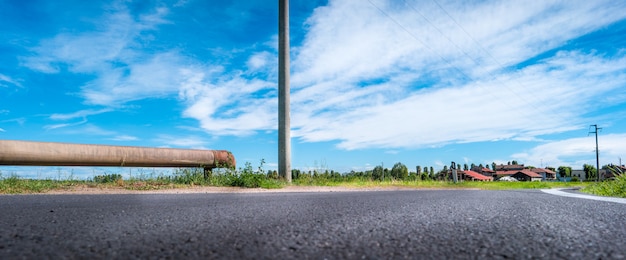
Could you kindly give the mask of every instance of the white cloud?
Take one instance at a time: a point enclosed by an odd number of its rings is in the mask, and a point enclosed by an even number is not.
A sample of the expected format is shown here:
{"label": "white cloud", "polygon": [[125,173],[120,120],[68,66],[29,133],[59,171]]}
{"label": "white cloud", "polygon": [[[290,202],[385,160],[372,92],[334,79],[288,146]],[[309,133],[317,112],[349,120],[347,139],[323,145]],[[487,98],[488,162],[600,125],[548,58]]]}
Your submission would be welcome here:
{"label": "white cloud", "polygon": [[96,110],[90,109],[82,110],[67,114],[52,114],[49,119],[56,120],[67,120],[77,118],[84,118],[88,116],[95,115],[112,111],[113,110],[109,109],[105,108],[105,109]]}
{"label": "white cloud", "polygon": [[186,71],[188,78],[181,86],[179,96],[188,106],[183,115],[200,121],[200,126],[205,130],[217,135],[245,135],[250,134],[257,130],[272,129],[276,127],[276,106],[274,84],[261,80],[250,80],[237,76],[220,78],[211,84],[207,78],[212,76],[200,72]]}
{"label": "white cloud", "polygon": [[374,7],[367,2],[331,1],[327,7],[318,8],[308,22],[309,30],[302,46],[297,47],[294,62],[292,105],[292,136],[311,142],[339,140],[339,148],[354,149],[377,147],[398,148],[413,148],[439,146],[454,142],[474,142],[498,139],[537,140],[537,136],[582,128],[583,117],[591,108],[595,97],[614,92],[624,94],[623,86],[626,81],[626,59],[624,55],[608,58],[601,54],[566,51],[519,70],[507,70],[501,66],[516,64],[625,17],[626,13],[615,12],[612,2],[582,2],[578,5],[544,1],[540,3],[501,3],[483,2],[473,6],[455,6],[451,3],[445,4],[451,15],[463,25],[469,36],[437,7],[420,2],[412,4],[425,15],[421,17],[413,9],[376,2]]}
{"label": "white cloud", "polygon": [[6,132],[6,130],[5,130],[1,128],[0,127],[0,132]]}
{"label": "white cloud", "polygon": [[[626,52],[610,58],[587,50],[564,51],[520,69],[509,67],[561,46],[576,38],[625,18],[626,2],[600,1],[474,2],[441,2],[442,9],[435,2],[413,1],[405,2],[381,1],[329,1],[327,6],[317,8],[307,21],[304,41],[292,46],[292,136],[308,142],[337,141],[342,149],[438,147],[445,144],[510,139],[536,141],[538,136],[586,127],[584,117],[593,108],[591,101],[608,93],[613,97],[625,96]],[[148,53],[140,52],[141,35],[164,23],[168,9],[162,8],[135,20],[124,7],[102,18],[104,26],[92,33],[74,34],[63,33],[33,49],[36,56],[22,60],[28,67],[47,73],[58,73],[64,63],[71,72],[94,74],[98,77],[82,87],[81,94],[89,105],[117,106],[133,100],[176,95],[186,107],[182,116],[196,119],[203,130],[215,135],[248,135],[260,131],[275,130],[277,125],[276,74],[276,53],[253,50],[248,55],[244,69],[233,70],[196,61],[176,50]],[[206,142],[196,137],[183,139],[163,136],[161,142],[178,146],[204,146]],[[54,114],[51,119],[65,120],[106,112],[102,110],[83,110],[70,114]],[[602,105],[623,104],[623,99],[613,98]],[[53,129],[68,126],[60,124],[49,126]]]}
{"label": "white cloud", "polygon": [[196,149],[207,149],[206,146],[208,143],[206,138],[202,138],[197,136],[186,136],[184,137],[168,135],[159,135],[157,139],[155,139],[156,142],[163,143],[168,147],[172,146],[177,147],[189,148]]}
{"label": "white cloud", "polygon": [[43,128],[46,130],[51,130],[68,127],[78,126],[87,123],[87,119],[83,118],[84,119],[78,122],[70,123],[55,124],[47,125],[46,124]]}
{"label": "white cloud", "polygon": [[85,98],[87,103],[96,105],[113,106],[119,105],[125,102],[151,97],[156,97],[177,93],[177,79],[179,82],[178,68],[182,61],[180,56],[174,51],[153,54],[143,52],[141,48],[143,43],[147,38],[142,35],[156,29],[158,25],[168,23],[164,18],[168,12],[167,8],[156,8],[152,13],[141,15],[137,18],[133,17],[125,6],[121,4],[113,5],[112,12],[101,18],[100,28],[95,31],[76,34],[62,33],[51,39],[42,41],[39,46],[32,49],[34,55],[22,58],[22,64],[34,70],[49,73],[57,73],[61,71],[62,64],[66,65],[68,71],[75,73],[84,73],[97,75],[96,79],[83,86],[81,95]]}
{"label": "white cloud", "polygon": [[[465,142],[488,141],[495,138],[508,139],[530,139],[534,136],[581,128],[581,114],[585,113],[596,96],[621,90],[621,86],[626,82],[626,76],[618,72],[626,70],[626,58],[607,61],[599,57],[574,53],[560,54],[555,58],[510,75],[504,75],[497,79],[469,83],[456,88],[440,88],[414,92],[401,99],[380,104],[373,102],[361,105],[350,111],[331,110],[325,113],[311,114],[304,113],[296,114],[292,120],[297,127],[293,134],[307,141],[318,141],[341,140],[340,147],[347,149],[354,149],[370,147],[420,147],[445,144],[451,142]],[[503,89],[501,82],[515,82],[508,87],[513,91]],[[609,82],[605,81],[606,76],[613,79]]]}
{"label": "white cloud", "polygon": [[67,131],[67,133],[71,133],[85,135],[93,135],[106,136],[110,136],[117,135],[117,132],[109,130],[104,129],[98,126],[91,124],[86,124],[86,125],[80,128],[74,129]]}
{"label": "white cloud", "polygon": [[0,121],[0,123],[10,123],[14,122],[20,124],[18,125],[23,125],[26,121],[26,119],[24,118],[16,118],[12,119],[9,119]]}
{"label": "white cloud", "polygon": [[133,141],[140,140],[137,137],[128,135],[118,135],[114,137],[109,140],[120,141]]}
{"label": "white cloud", "polygon": [[19,81],[8,76],[3,74],[0,74],[0,87],[4,87],[7,88],[13,86],[22,87],[21,83]]}
{"label": "white cloud", "polygon": [[[512,155],[513,158],[518,158],[523,161],[528,165],[532,165],[537,167],[541,164],[556,167],[565,165],[569,165],[575,168],[582,168],[582,164],[588,164],[595,165],[595,136],[591,136],[548,142],[537,146],[525,152]],[[620,158],[626,154],[626,147],[622,144],[626,143],[626,134],[610,134],[604,135],[600,134],[598,138],[598,145],[600,153],[600,162],[601,166],[609,163],[618,164]]]}
{"label": "white cloud", "polygon": [[276,56],[266,51],[261,52],[253,54],[248,60],[247,63],[248,68],[253,71],[257,71],[258,70],[263,69],[267,70],[269,68],[270,70],[274,70],[276,62]]}

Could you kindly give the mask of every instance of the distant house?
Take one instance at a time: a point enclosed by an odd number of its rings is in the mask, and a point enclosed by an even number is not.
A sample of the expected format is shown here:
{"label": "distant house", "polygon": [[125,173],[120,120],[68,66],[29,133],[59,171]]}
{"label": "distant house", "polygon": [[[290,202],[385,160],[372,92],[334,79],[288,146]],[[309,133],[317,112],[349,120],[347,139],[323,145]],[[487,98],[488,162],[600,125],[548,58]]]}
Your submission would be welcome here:
{"label": "distant house", "polygon": [[485,167],[474,166],[469,170],[476,172],[485,176],[492,177],[494,177],[496,172],[495,171]]}
{"label": "distant house", "polygon": [[504,165],[500,164],[502,165],[496,165],[495,170],[495,174],[498,179],[502,177],[509,176],[511,176],[519,171],[525,170],[524,169],[524,165]]}
{"label": "distant house", "polygon": [[[496,175],[498,179],[507,176],[514,178],[520,181],[541,181],[545,178],[542,175],[529,169],[526,169],[523,164],[519,165],[496,165]],[[552,171],[545,169],[540,170],[546,175],[546,178],[556,178],[556,174]]]}
{"label": "distant house", "polygon": [[522,170],[516,172],[510,176],[520,181],[540,181],[542,180],[542,176],[530,170],[526,169]]}
{"label": "distant house", "polygon": [[549,180],[547,181],[556,180],[556,172],[547,169],[541,168],[534,168],[530,170],[540,175],[541,175],[543,181]]}
{"label": "distant house", "polygon": [[493,177],[486,176],[477,172],[470,170],[466,170],[462,171],[459,171],[463,180],[472,181],[492,181],[493,179]]}
{"label": "distant house", "polygon": [[[622,166],[618,166],[615,168],[613,168],[613,171],[608,169],[600,169],[600,174],[601,180],[609,179],[615,177],[615,173],[619,173],[619,170],[626,170],[626,168]],[[578,180],[583,181],[594,181],[596,180],[595,176],[594,178],[586,178],[588,177],[585,172],[584,170],[573,170],[571,171],[571,175],[572,179],[574,177],[578,178]],[[617,170],[617,172],[614,171]]]}
{"label": "distant house", "polygon": [[506,165],[500,164],[502,165],[496,165],[496,167],[495,171],[513,171],[522,170],[525,168],[523,164],[519,165],[518,164],[510,165]]}
{"label": "distant house", "polygon": [[600,171],[602,175],[601,176],[603,180],[608,179],[612,179],[616,177],[618,175],[626,173],[626,167],[622,165],[616,165],[610,164]]}
{"label": "distant house", "polygon": [[579,179],[577,180],[584,181],[586,180],[586,175],[584,171],[585,170],[572,170],[571,172],[571,176],[572,178],[575,177]]}

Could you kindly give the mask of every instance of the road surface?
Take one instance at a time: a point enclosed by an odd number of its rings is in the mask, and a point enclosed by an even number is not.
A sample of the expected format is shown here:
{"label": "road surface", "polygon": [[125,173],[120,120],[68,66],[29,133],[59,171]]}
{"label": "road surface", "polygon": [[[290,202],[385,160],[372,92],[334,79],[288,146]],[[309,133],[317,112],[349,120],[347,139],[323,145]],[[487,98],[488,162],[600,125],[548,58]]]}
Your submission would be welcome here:
{"label": "road surface", "polygon": [[463,259],[471,258],[520,259],[532,258],[553,259],[624,259],[626,255],[626,204],[557,196],[536,190],[494,191],[460,190],[419,190],[405,191],[290,193],[163,194],[80,195],[0,195],[0,259],[90,258],[125,259],[133,258],[216,259],[287,259],[294,258],[327,259]]}

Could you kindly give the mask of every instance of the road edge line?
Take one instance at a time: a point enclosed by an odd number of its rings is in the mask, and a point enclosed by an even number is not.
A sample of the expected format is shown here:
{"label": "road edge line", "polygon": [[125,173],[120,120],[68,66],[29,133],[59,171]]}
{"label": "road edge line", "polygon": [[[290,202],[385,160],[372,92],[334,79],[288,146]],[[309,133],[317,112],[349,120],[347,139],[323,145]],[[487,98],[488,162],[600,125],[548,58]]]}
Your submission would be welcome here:
{"label": "road edge line", "polygon": [[563,188],[558,188],[560,189],[541,189],[542,192],[558,196],[569,197],[577,198],[594,200],[611,202],[623,204],[626,204],[626,198],[605,197],[590,195],[565,192]]}

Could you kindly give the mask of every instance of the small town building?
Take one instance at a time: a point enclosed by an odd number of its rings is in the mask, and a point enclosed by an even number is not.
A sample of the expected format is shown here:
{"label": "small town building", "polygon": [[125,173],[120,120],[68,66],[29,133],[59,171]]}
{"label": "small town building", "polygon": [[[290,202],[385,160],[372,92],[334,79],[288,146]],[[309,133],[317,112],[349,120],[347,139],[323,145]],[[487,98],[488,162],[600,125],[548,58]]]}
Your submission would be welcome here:
{"label": "small town building", "polygon": [[470,170],[476,172],[485,176],[492,177],[492,180],[495,175],[496,172],[495,171],[485,167],[475,166],[470,169]]}
{"label": "small town building", "polygon": [[541,175],[543,181],[551,181],[556,180],[556,172],[552,171],[548,169],[540,168],[534,168],[530,170],[540,175]]}
{"label": "small town building", "polygon": [[459,171],[461,175],[461,179],[463,180],[470,181],[493,181],[493,177],[486,176],[474,171],[470,170],[465,170],[463,171]]}
{"label": "small town building", "polygon": [[542,176],[530,170],[526,169],[522,170],[516,172],[510,176],[520,181],[542,181]]}

